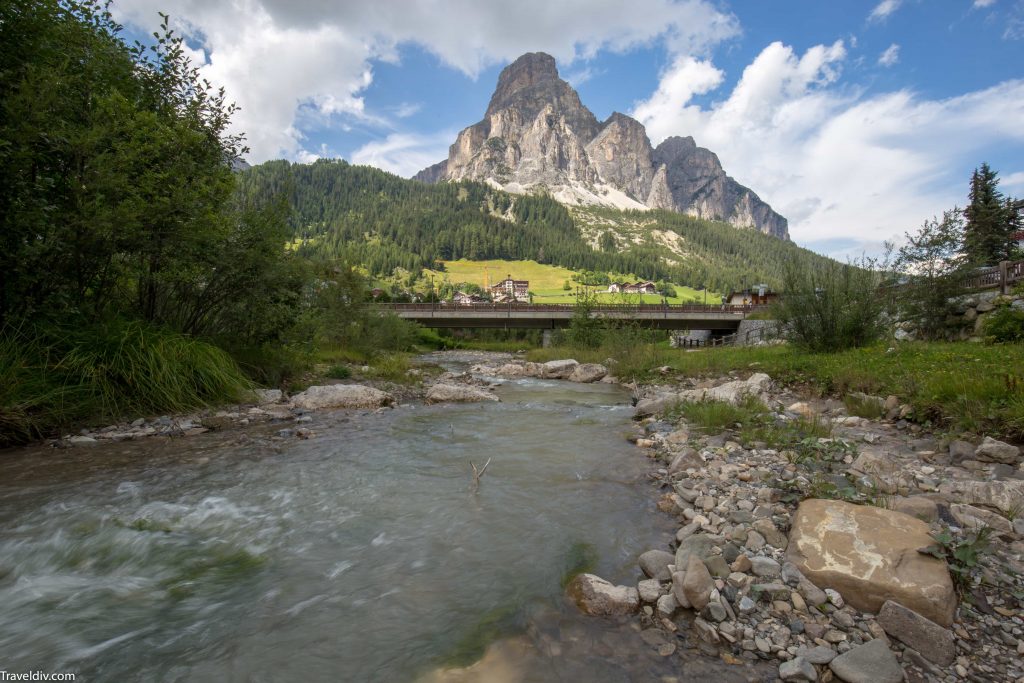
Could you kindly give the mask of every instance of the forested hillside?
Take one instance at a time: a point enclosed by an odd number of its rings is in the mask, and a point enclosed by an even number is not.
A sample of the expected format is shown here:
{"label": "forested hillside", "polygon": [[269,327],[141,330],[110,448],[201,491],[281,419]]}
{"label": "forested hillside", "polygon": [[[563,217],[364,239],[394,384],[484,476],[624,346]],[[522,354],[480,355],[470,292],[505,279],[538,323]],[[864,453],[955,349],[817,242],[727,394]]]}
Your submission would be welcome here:
{"label": "forested hillside", "polygon": [[[815,268],[827,259],[767,235],[666,211],[624,212],[606,209],[570,210],[545,195],[512,195],[475,182],[428,184],[412,181],[369,167],[355,166],[339,160],[320,160],[312,164],[294,164],[284,161],[271,161],[240,173],[239,187],[243,200],[260,202],[285,195],[291,205],[290,226],[300,253],[316,258],[342,258],[366,266],[373,274],[388,275],[397,267],[417,274],[423,268],[437,267],[438,261],[460,259],[528,259],[572,269],[634,274],[639,277],[724,290],[760,282],[778,285],[782,262],[798,258],[806,268]],[[660,232],[678,235],[671,239],[654,235]]]}

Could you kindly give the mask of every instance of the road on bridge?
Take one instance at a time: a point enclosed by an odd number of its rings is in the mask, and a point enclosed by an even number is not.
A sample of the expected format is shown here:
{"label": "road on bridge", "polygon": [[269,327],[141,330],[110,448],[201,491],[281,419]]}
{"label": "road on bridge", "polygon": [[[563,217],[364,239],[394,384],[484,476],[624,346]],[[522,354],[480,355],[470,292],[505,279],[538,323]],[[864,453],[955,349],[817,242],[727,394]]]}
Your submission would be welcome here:
{"label": "road on bridge", "polygon": [[[458,305],[435,303],[386,303],[374,307],[431,328],[501,328],[552,329],[568,327],[576,310],[574,304],[482,304]],[[765,306],[704,305],[699,304],[600,304],[592,307],[592,317],[599,319],[633,322],[644,327],[667,330],[693,330],[736,331],[741,321],[754,311],[763,310]]]}

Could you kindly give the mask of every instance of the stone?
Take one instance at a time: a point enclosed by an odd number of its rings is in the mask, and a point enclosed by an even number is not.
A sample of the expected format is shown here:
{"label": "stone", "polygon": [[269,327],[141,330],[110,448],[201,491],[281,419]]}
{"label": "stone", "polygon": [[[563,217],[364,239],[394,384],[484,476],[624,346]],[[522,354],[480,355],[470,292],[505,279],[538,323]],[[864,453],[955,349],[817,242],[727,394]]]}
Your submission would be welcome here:
{"label": "stone", "polygon": [[894,600],[944,626],[951,624],[956,604],[956,597],[945,562],[917,551],[933,543],[928,525],[906,514],[868,506],[859,506],[836,500],[809,499],[802,502],[793,517],[787,557],[813,584],[827,586],[840,592],[847,603],[860,610],[876,613],[888,599]]}
{"label": "stone", "polygon": [[695,534],[683,539],[680,543],[675,554],[675,564],[678,569],[685,571],[691,555],[695,555],[702,560],[710,556],[713,550],[722,539],[719,537],[713,537],[709,534]]}
{"label": "stone", "polygon": [[589,363],[585,363],[576,366],[568,376],[569,381],[580,383],[592,383],[600,380],[607,375],[608,371],[604,365]]}
{"label": "stone", "polygon": [[69,438],[68,441],[70,444],[77,445],[85,445],[94,444],[98,443],[97,439],[89,436],[81,435],[77,435]]}
{"label": "stone", "polygon": [[738,380],[727,382],[716,387],[686,391],[679,393],[682,399],[688,401],[719,401],[726,402],[736,405],[748,397],[762,397],[770,387],[771,383],[770,377],[763,373],[756,373],[746,380]]}
{"label": "stone", "polygon": [[916,495],[907,497],[901,496],[897,496],[892,499],[892,509],[898,512],[901,512],[926,522],[931,522],[938,519],[938,507],[935,501],[921,495]]}
{"label": "stone", "polygon": [[658,598],[656,605],[658,613],[664,616],[671,617],[679,607],[679,605],[673,594],[669,593]]}
{"label": "stone", "polygon": [[795,402],[787,407],[786,411],[808,419],[813,418],[816,414],[813,408],[807,402]]}
{"label": "stone", "polygon": [[425,400],[428,404],[450,402],[464,403],[470,402],[500,401],[497,395],[485,389],[469,385],[457,384],[438,383],[433,385],[427,390]]}
{"label": "stone", "polygon": [[790,660],[782,663],[779,667],[779,678],[784,681],[791,681],[814,682],[818,680],[816,669],[812,663],[801,657],[798,656]]}
{"label": "stone", "polygon": [[685,579],[685,572],[674,572],[672,575],[672,594],[679,606],[688,609],[692,607],[684,591],[683,586]]}
{"label": "stone", "polygon": [[949,511],[960,527],[970,531],[977,531],[985,527],[991,527],[997,534],[1009,534],[1013,532],[1012,523],[1004,517],[996,513],[970,505],[960,504],[953,504],[949,506]]}
{"label": "stone", "polygon": [[283,392],[279,389],[257,389],[253,392],[255,401],[253,401],[259,405],[264,405],[278,403],[283,400]]}
{"label": "stone", "polygon": [[829,667],[834,674],[847,683],[902,683],[904,676],[902,668],[894,655],[883,641],[876,639],[854,648],[843,654],[838,656],[829,663]]}
{"label": "stone", "polygon": [[993,507],[1002,510],[1009,510],[1024,506],[1024,479],[1008,479],[996,481],[959,480],[942,483],[939,487],[939,493],[952,502]]}
{"label": "stone", "polygon": [[985,437],[982,443],[975,449],[974,456],[975,459],[983,462],[994,462],[1008,464],[1016,464],[1019,459],[1020,451],[1018,447],[994,439],[990,437]]}
{"label": "stone", "polygon": [[548,361],[542,365],[541,377],[551,379],[567,379],[579,364],[575,359],[563,359],[559,360]]}
{"label": "stone", "polygon": [[845,604],[841,594],[837,591],[828,587],[825,591],[829,603],[839,609],[843,608]]}
{"label": "stone", "polygon": [[641,569],[647,577],[661,581],[666,581],[671,579],[671,573],[668,567],[674,563],[675,558],[673,554],[662,550],[649,550],[640,555],[638,562]]}
{"label": "stone", "polygon": [[653,579],[639,581],[637,588],[639,596],[642,602],[649,603],[656,603],[661,596],[663,592],[660,581]]}
{"label": "stone", "polygon": [[780,571],[780,566],[778,562],[768,557],[756,556],[750,559],[752,566],[751,570],[753,574],[759,577],[774,577],[779,575]]}
{"label": "stone", "polygon": [[312,410],[330,408],[377,408],[394,404],[394,399],[390,394],[374,388],[358,385],[344,384],[321,386],[312,386],[293,397],[292,402],[296,407]]}
{"label": "stone", "polygon": [[231,427],[234,423],[233,419],[227,416],[209,416],[201,419],[201,425],[206,428],[212,430],[219,430]]}
{"label": "stone", "polygon": [[941,667],[947,667],[955,661],[956,651],[953,633],[930,620],[903,606],[892,601],[887,601],[879,612],[877,621],[887,634],[915,650],[928,660]]}
{"label": "stone", "polygon": [[708,604],[711,592],[714,588],[713,580],[702,560],[695,555],[691,555],[687,564],[682,589],[687,601],[696,610],[703,610]]}
{"label": "stone", "polygon": [[634,418],[641,418],[655,415],[659,415],[674,407],[681,401],[677,394],[663,394],[657,396],[646,398],[639,400],[634,409]]}
{"label": "stone", "polygon": [[811,648],[799,648],[796,654],[812,664],[821,665],[829,664],[837,655],[836,651],[829,647],[822,645]]}
{"label": "stone", "polygon": [[756,604],[749,596],[742,596],[739,601],[737,606],[740,613],[744,614],[748,614],[752,612],[756,609]]}
{"label": "stone", "polygon": [[690,447],[686,447],[677,454],[673,456],[668,468],[669,475],[675,475],[690,469],[699,469],[705,464],[697,450]]}
{"label": "stone", "polygon": [[595,575],[586,573],[576,576],[567,587],[567,592],[581,610],[588,615],[597,616],[612,616],[632,614],[638,610],[640,605],[639,593],[636,588],[624,586],[617,586]]}
{"label": "stone", "polygon": [[949,452],[951,460],[954,464],[958,463],[966,459],[973,459],[976,446],[969,442],[961,440],[955,440],[949,443]]}
{"label": "stone", "polygon": [[788,540],[784,534],[778,530],[772,521],[766,518],[762,518],[755,521],[752,525],[753,529],[761,535],[770,546],[784,550],[788,544]]}
{"label": "stone", "polygon": [[689,432],[685,429],[678,429],[667,434],[664,439],[666,444],[673,446],[685,446],[689,440]]}
{"label": "stone", "polygon": [[730,573],[730,569],[723,556],[719,555],[710,555],[704,562],[709,572],[713,577],[722,578],[727,577]]}
{"label": "stone", "polygon": [[851,469],[869,478],[874,486],[884,493],[891,494],[910,489],[914,485],[912,477],[906,472],[901,463],[889,453],[876,448],[865,448],[851,465]]}

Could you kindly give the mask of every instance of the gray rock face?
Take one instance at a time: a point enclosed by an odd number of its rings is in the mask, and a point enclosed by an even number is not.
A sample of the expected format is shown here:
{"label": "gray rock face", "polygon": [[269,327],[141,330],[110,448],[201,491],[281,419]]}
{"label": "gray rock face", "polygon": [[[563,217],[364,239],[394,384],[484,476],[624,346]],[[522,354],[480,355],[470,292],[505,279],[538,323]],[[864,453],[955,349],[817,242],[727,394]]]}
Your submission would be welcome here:
{"label": "gray rock face", "polygon": [[886,601],[878,615],[878,623],[886,633],[914,649],[931,662],[944,667],[951,665],[956,657],[955,641],[952,632],[896,602]]}
{"label": "gray rock face", "polygon": [[852,649],[832,660],[829,665],[833,673],[842,680],[848,683],[901,683],[904,677],[902,668],[895,656],[881,639],[876,639]]}
{"label": "gray rock face", "polygon": [[312,386],[292,398],[293,403],[296,407],[312,410],[327,408],[375,408],[393,404],[394,400],[391,395],[374,388],[357,385],[328,385],[326,386]]}
{"label": "gray rock face", "polygon": [[589,363],[585,363],[576,366],[568,376],[569,381],[581,383],[590,383],[598,381],[607,375],[607,369],[604,365]]}
{"label": "gray rock face", "polygon": [[698,147],[692,137],[669,137],[654,150],[641,123],[617,111],[602,123],[581,102],[575,90],[559,77],[553,57],[543,53],[528,53],[503,69],[483,120],[461,131],[449,150],[449,158],[423,170],[413,178],[426,182],[468,179],[493,182],[511,192],[525,192],[538,187],[547,189],[555,198],[566,203],[602,204],[634,209],[655,208],[666,209],[759,231],[788,240],[788,222],[754,193],[727,175],[714,152]]}

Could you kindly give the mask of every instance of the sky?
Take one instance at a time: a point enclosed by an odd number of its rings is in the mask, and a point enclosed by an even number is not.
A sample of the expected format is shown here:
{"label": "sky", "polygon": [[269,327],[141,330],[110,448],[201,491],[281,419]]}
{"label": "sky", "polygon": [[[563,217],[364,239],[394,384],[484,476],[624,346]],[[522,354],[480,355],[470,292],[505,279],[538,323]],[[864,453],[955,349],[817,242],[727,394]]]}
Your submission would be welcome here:
{"label": "sky", "polygon": [[481,120],[501,68],[525,52],[544,51],[555,56],[560,72],[600,120],[619,110],[642,121],[654,146],[670,135],[687,135],[718,154],[726,171],[789,219],[791,238],[798,244],[841,259],[880,253],[884,241],[897,240],[943,210],[965,204],[970,172],[984,161],[999,172],[1003,193],[1024,197],[1024,0],[773,0],[515,0],[116,0],[112,10],[130,37],[147,35],[157,28],[163,10],[187,42],[203,76],[227,89],[229,98],[241,105],[232,125],[246,134],[250,164],[280,158],[303,162],[326,156],[371,165],[408,177],[445,157],[459,130]]}

